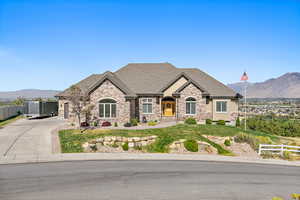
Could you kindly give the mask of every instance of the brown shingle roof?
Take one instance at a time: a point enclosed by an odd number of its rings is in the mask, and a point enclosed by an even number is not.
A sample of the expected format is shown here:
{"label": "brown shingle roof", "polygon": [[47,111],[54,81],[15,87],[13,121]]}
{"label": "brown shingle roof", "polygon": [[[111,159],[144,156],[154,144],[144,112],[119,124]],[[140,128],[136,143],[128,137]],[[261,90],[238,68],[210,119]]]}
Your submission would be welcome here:
{"label": "brown shingle roof", "polygon": [[[126,93],[127,95],[132,96],[136,94],[161,94],[164,89],[168,88],[169,84],[173,82],[176,77],[180,77],[183,75],[191,82],[198,85],[204,91],[211,96],[217,96],[232,97],[238,94],[231,89],[215,79],[204,72],[196,68],[177,68],[169,63],[130,63],[117,71],[113,73],[107,72],[103,74],[97,75],[92,75],[76,84],[84,91],[82,92],[88,92],[92,88],[102,81],[103,79],[108,78],[118,87]],[[69,88],[63,92],[56,96],[67,96]]]}

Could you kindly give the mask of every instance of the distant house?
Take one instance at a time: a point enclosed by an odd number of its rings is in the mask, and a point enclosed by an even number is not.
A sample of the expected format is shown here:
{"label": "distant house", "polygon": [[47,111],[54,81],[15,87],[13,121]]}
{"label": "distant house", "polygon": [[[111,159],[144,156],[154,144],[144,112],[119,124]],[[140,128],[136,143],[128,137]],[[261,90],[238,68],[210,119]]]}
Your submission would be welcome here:
{"label": "distant house", "polygon": [[[92,119],[101,123],[105,121],[116,122],[122,124],[128,122],[131,118],[136,118],[141,121],[145,120],[170,121],[179,121],[189,117],[195,118],[200,122],[206,119],[231,121],[235,120],[238,114],[238,100],[241,96],[223,84],[197,68],[177,68],[169,63],[131,63],[114,72],[108,71],[102,74],[94,74],[76,84],[82,91],[82,93],[88,95],[90,103],[95,105],[92,114]],[[68,99],[70,92],[70,88],[56,95],[59,99],[59,116],[66,119],[74,119],[74,116],[70,110],[72,106]]]}

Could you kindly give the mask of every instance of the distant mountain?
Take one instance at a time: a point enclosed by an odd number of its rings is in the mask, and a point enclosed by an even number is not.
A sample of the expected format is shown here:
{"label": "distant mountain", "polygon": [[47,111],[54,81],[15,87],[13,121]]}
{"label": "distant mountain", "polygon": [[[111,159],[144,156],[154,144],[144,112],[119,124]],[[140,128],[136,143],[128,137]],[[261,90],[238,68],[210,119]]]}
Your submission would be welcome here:
{"label": "distant mountain", "polygon": [[[300,98],[300,73],[298,72],[294,72],[292,73],[287,73],[277,78],[273,78],[265,81],[263,82],[251,83],[247,83],[247,97],[252,98]],[[244,83],[240,82],[236,83],[230,84],[227,85],[239,93],[243,95],[244,91]]]}
{"label": "distant mountain", "polygon": [[47,90],[29,89],[25,89],[23,90],[14,91],[0,92],[0,100],[3,101],[8,101],[18,99],[16,98],[20,97],[27,99],[40,98],[46,99],[50,98],[54,98],[55,95],[61,91],[53,90]]}

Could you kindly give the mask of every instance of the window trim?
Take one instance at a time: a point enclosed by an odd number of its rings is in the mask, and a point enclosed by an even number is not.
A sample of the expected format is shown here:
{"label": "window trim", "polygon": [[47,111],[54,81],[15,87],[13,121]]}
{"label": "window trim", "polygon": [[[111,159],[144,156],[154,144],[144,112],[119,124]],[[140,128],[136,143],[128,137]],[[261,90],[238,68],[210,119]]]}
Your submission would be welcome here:
{"label": "window trim", "polygon": [[[153,102],[153,98],[143,98],[141,99],[142,109],[142,114],[153,114]],[[152,112],[144,112],[144,105],[151,105],[151,110]],[[149,110],[147,107],[147,111]],[[145,100],[147,101],[144,101]],[[149,101],[150,100],[152,101]]]}
{"label": "window trim", "polygon": [[[216,102],[215,105],[215,111],[216,113],[220,113],[225,114],[223,113],[228,113],[228,101],[224,100],[216,100],[218,101],[214,101]],[[221,106],[221,111],[218,111],[217,110],[217,103],[220,102],[225,102],[226,104],[226,111],[222,111],[223,109],[222,108],[222,103]]]}
{"label": "window trim", "polygon": [[[185,99],[185,115],[193,115],[193,116],[197,114],[197,99],[194,97],[190,96],[186,98]],[[191,110],[191,103],[194,103],[195,105],[195,113],[187,113],[187,108],[186,110],[187,106],[187,103],[190,103],[190,112]],[[193,98],[195,100],[192,101],[188,100],[190,101],[186,100],[189,98]]]}
{"label": "window trim", "polygon": [[[98,106],[99,106],[98,108],[99,116],[100,119],[113,119],[117,118],[117,101],[115,99],[111,98],[101,98],[103,99],[99,100]],[[110,117],[107,117],[105,116],[106,112],[105,113],[106,109],[106,105],[109,105],[109,111],[110,109],[109,116]],[[102,103],[99,101],[105,100],[107,99],[115,101],[114,103]],[[116,116],[112,117],[112,105],[115,105],[116,110],[115,115]],[[103,117],[100,116],[100,110],[100,105],[103,105]]]}

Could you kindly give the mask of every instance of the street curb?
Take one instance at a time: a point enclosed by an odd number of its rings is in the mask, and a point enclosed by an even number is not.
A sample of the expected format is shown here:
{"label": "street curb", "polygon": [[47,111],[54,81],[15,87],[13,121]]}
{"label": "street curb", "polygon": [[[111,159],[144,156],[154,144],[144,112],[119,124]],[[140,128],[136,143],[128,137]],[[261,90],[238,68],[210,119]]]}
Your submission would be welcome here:
{"label": "street curb", "polygon": [[143,154],[123,153],[78,153],[76,154],[53,154],[46,156],[41,157],[23,156],[18,158],[12,157],[0,157],[0,164],[13,164],[36,163],[48,163],[53,162],[76,161],[97,161],[120,160],[131,160],[136,161],[141,160],[146,161],[144,160],[176,161],[201,161],[224,162],[238,163],[259,164],[277,165],[292,166],[300,166],[300,161],[292,161],[269,159],[247,159],[239,157],[222,156],[208,155],[174,154],[160,154],[162,153],[154,154],[147,153]]}

